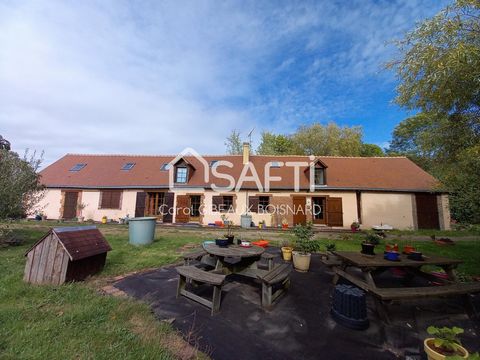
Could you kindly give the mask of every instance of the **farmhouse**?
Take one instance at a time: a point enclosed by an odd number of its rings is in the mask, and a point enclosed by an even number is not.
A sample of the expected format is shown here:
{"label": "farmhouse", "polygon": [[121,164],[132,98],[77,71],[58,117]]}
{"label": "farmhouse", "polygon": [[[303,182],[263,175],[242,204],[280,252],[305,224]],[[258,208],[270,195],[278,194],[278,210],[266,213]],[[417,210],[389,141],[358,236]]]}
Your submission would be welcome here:
{"label": "farmhouse", "polygon": [[242,214],[250,214],[254,224],[278,227],[283,223],[291,225],[311,221],[318,226],[349,228],[352,222],[360,222],[365,229],[377,225],[388,224],[400,229],[448,229],[450,222],[448,195],[440,191],[438,181],[405,157],[395,157],[271,156],[251,155],[249,146],[245,143],[243,155],[202,156],[186,152],[176,156],[90,155],[68,154],[41,171],[42,182],[47,188],[46,195],[40,205],[48,218],[53,219],[82,217],[98,221],[105,217],[115,220],[128,216],[154,216],[162,223],[196,223],[207,225],[226,218],[236,225],[240,224]]}

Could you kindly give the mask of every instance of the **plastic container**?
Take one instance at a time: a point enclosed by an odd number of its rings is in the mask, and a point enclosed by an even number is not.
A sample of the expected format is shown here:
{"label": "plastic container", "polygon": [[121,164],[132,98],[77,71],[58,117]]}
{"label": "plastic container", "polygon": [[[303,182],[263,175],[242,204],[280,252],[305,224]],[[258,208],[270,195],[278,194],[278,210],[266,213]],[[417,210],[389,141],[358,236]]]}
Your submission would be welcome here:
{"label": "plastic container", "polygon": [[252,220],[252,216],[247,214],[243,214],[242,216],[241,214],[241,227],[244,228],[250,228],[251,226]]}
{"label": "plastic container", "polygon": [[265,248],[267,248],[269,243],[269,241],[265,240],[259,240],[251,243],[254,245],[259,246]]}
{"label": "plastic container", "polygon": [[156,217],[139,217],[129,219],[129,243],[135,245],[147,245],[153,243],[155,233]]}

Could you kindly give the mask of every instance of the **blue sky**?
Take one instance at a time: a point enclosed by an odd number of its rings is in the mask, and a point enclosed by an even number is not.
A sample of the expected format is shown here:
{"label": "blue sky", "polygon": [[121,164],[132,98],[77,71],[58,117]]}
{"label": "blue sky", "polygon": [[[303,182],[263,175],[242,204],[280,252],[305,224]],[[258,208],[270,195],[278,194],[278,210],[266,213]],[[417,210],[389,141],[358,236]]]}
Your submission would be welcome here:
{"label": "blue sky", "polygon": [[302,124],[334,121],[342,125],[363,125],[365,141],[387,146],[394,125],[410,114],[392,104],[396,85],[394,74],[382,69],[382,64],[395,56],[395,48],[387,42],[399,37],[416,23],[437,13],[447,2],[434,0],[374,1],[168,1],[0,1],[0,134],[11,141],[15,150],[21,152],[26,148],[44,150],[46,164],[69,152],[81,153],[174,154],[189,145],[202,153],[217,154],[225,151],[224,140],[232,129],[238,129],[244,137],[254,127],[256,142],[262,130],[289,134]]}

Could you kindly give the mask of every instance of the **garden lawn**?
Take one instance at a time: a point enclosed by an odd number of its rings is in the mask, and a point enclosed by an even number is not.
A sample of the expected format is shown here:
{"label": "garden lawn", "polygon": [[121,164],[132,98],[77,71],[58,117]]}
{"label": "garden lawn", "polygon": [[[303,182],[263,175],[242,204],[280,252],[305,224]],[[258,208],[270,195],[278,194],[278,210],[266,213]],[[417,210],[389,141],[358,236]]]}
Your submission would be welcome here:
{"label": "garden lawn", "polygon": [[[0,248],[0,359],[155,359],[172,359],[176,357],[186,357],[191,350],[172,329],[169,325],[156,320],[147,305],[130,299],[100,295],[94,285],[95,281],[68,284],[56,287],[52,286],[33,286],[22,281],[25,260],[24,253],[47,231],[49,227],[18,224],[14,224],[17,235],[24,239],[24,244],[16,247]],[[113,249],[108,255],[106,268],[103,273],[94,279],[141,269],[160,266],[175,261],[178,257],[177,249],[186,244],[194,242],[199,243],[199,239],[189,236],[175,235],[163,237],[160,233],[150,247],[136,248],[128,244],[126,229],[112,231],[107,227],[101,227]]]}

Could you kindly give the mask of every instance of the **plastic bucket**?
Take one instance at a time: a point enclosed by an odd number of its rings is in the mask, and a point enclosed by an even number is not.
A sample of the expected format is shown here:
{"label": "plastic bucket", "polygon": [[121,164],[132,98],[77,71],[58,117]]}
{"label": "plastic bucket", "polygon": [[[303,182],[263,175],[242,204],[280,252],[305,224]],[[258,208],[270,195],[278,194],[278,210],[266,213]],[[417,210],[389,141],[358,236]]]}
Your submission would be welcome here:
{"label": "plastic bucket", "polygon": [[245,215],[241,215],[241,227],[244,228],[249,228],[251,227],[252,217],[251,215],[243,214]]}
{"label": "plastic bucket", "polygon": [[135,245],[147,245],[152,243],[154,238],[155,233],[156,217],[139,217],[129,219],[129,243]]}

